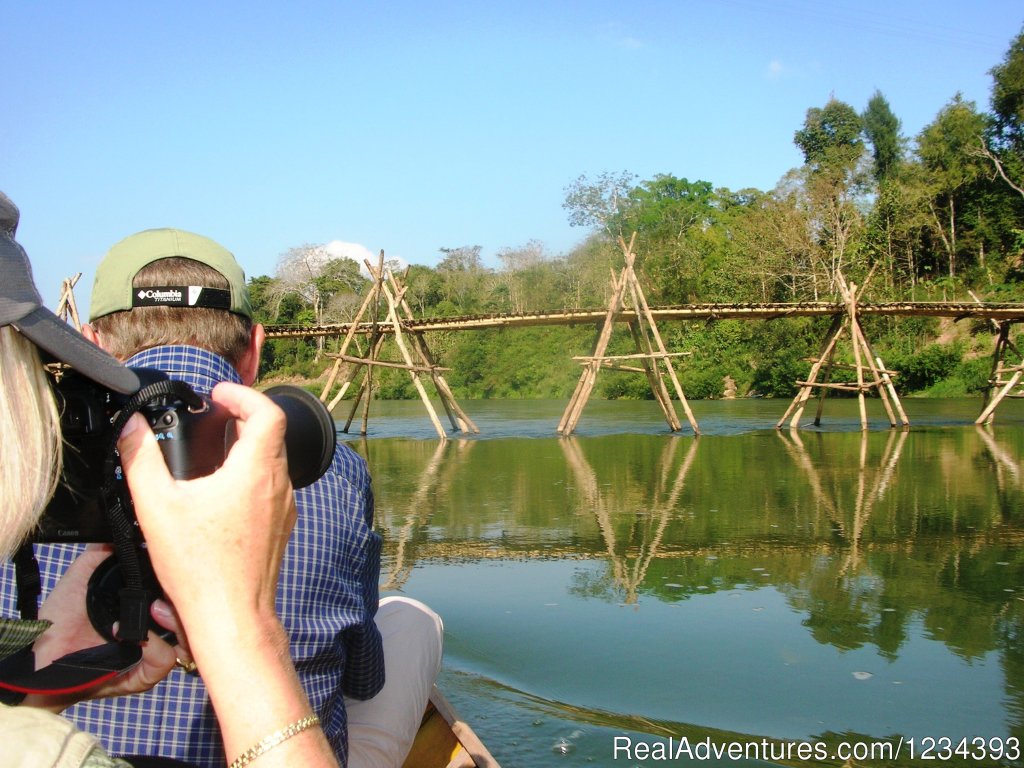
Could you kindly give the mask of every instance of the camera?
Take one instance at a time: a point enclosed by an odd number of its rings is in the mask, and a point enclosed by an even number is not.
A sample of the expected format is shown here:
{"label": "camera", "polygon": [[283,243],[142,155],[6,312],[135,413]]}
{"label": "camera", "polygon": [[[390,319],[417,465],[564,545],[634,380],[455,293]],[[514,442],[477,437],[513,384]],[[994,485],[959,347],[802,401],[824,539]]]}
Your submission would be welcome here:
{"label": "camera", "polygon": [[[132,395],[121,395],[71,371],[64,372],[54,386],[65,444],[62,475],[32,540],[36,543],[114,543],[116,552],[97,568],[88,584],[86,610],[95,629],[109,640],[141,641],[151,628],[173,643],[173,637],[149,620],[149,605],[162,591],[151,566],[122,472],[115,444],[125,421],[134,411],[144,414],[156,437],[172,477],[184,480],[205,476],[221,466],[237,436],[235,422],[225,408],[156,370],[136,368],[142,387]],[[306,390],[282,384],[264,392],[286,415],[285,447],[292,486],[300,489],[318,480],[332,463],[336,445],[335,423],[322,402]],[[119,638],[112,636],[113,623],[120,622]]]}
{"label": "camera", "polygon": [[[143,387],[133,395],[120,395],[72,371],[64,372],[55,388],[65,445],[62,474],[57,488],[44,513],[33,540],[39,543],[114,542],[104,488],[110,483],[123,482],[115,446],[114,422],[117,416],[134,399],[153,390],[161,390],[143,399],[138,409],[148,421],[160,445],[171,475],[178,479],[194,479],[211,473],[221,466],[236,436],[234,421],[222,406],[193,392],[184,382],[173,382],[163,373],[153,369],[135,368]],[[298,387],[283,384],[264,391],[285,413],[287,423],[285,441],[290,476],[294,489],[305,487],[320,478],[332,462],[336,441],[335,425],[325,406],[314,395]],[[176,385],[161,388],[160,383]]]}

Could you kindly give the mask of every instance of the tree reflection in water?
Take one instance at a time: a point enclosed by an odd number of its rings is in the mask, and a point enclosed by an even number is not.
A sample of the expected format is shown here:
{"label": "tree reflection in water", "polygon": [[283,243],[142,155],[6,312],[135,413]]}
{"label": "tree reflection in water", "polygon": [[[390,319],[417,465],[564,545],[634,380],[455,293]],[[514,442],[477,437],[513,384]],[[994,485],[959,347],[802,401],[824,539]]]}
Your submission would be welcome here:
{"label": "tree reflection in water", "polygon": [[[622,604],[643,612],[645,604],[680,605],[700,597],[770,588],[782,596],[814,641],[844,654],[868,647],[892,663],[910,650],[916,636],[940,643],[968,666],[996,662],[1003,675],[1002,710],[1009,733],[1024,737],[1024,657],[1022,603],[1024,596],[1024,480],[1019,468],[1024,449],[1024,430],[969,428],[902,431],[780,433],[773,430],[734,436],[677,437],[660,435],[452,441],[371,440],[361,444],[375,478],[378,526],[385,536],[384,589],[406,589],[417,598],[415,572],[486,561],[531,562],[578,561],[605,565],[575,569],[565,592],[585,610],[587,603]],[[494,592],[478,596],[482,606],[505,598]]]}

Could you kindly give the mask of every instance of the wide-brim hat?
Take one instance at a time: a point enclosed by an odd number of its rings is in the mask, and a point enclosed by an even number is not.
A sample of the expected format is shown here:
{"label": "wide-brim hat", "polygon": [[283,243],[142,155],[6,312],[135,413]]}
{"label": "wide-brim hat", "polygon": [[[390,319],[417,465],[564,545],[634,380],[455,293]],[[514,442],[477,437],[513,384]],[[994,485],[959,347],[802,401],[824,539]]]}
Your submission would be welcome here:
{"label": "wide-brim hat", "polygon": [[10,325],[58,361],[68,365],[90,379],[119,393],[132,394],[139,390],[140,382],[136,373],[90,342],[43,305],[41,297],[35,285],[28,256],[23,247],[14,239],[19,219],[19,210],[4,193],[0,191],[0,275],[4,276],[0,284],[0,326]]}

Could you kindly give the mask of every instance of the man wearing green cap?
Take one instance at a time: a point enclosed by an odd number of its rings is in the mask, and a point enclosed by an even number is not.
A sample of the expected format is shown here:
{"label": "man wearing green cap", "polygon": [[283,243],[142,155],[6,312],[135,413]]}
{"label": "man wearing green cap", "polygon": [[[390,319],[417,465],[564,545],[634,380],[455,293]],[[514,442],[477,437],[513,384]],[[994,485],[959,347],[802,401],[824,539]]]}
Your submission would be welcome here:
{"label": "man wearing green cap", "polygon": [[[354,747],[352,768],[362,765],[399,765],[415,732],[440,660],[441,624],[435,613],[414,601],[386,599],[377,618],[381,539],[373,529],[373,496],[366,462],[346,444],[339,443],[332,465],[319,481],[295,492],[299,518],[283,559],[276,604],[290,638],[290,650],[306,692],[343,767],[349,754],[349,719],[345,700],[372,724]],[[264,337],[263,326],[253,322],[244,273],[231,253],[209,238],[176,229],[153,229],[134,234],[113,246],[97,269],[86,336],[131,367],[159,369],[205,395],[221,380],[251,385],[256,379]],[[185,659],[182,670],[142,696],[80,704],[66,713],[82,728],[101,737],[114,753],[160,755],[204,766],[223,766],[225,760],[214,714],[193,665]],[[62,546],[38,546],[45,593],[75,557],[78,548]],[[384,649],[378,623],[400,616],[385,632],[387,643],[404,642],[400,652],[388,651],[388,692],[375,698],[392,709],[374,710],[370,701],[362,711],[356,701],[374,698],[384,685]],[[398,680],[391,681],[394,655]],[[405,688],[396,697],[395,683]],[[408,674],[399,664],[412,665]]]}

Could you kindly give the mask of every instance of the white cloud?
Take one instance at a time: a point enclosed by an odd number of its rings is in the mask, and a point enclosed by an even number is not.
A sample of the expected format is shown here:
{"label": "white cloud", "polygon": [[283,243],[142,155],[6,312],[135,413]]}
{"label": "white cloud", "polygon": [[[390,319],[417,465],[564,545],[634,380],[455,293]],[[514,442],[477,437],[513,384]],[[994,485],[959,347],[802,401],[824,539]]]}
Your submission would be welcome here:
{"label": "white cloud", "polygon": [[324,244],[323,247],[332,258],[349,258],[362,264],[365,258],[373,263],[375,256],[370,250],[361,244],[345,242],[338,240],[333,240]]}
{"label": "white cloud", "polygon": [[[361,274],[368,278],[370,277],[364,262],[368,261],[376,267],[380,255],[373,252],[362,244],[346,242],[338,240],[333,240],[323,245],[323,249],[333,258],[347,258],[355,261],[359,264]],[[390,256],[385,252],[385,264],[397,274],[407,266],[407,262],[399,257]]]}

